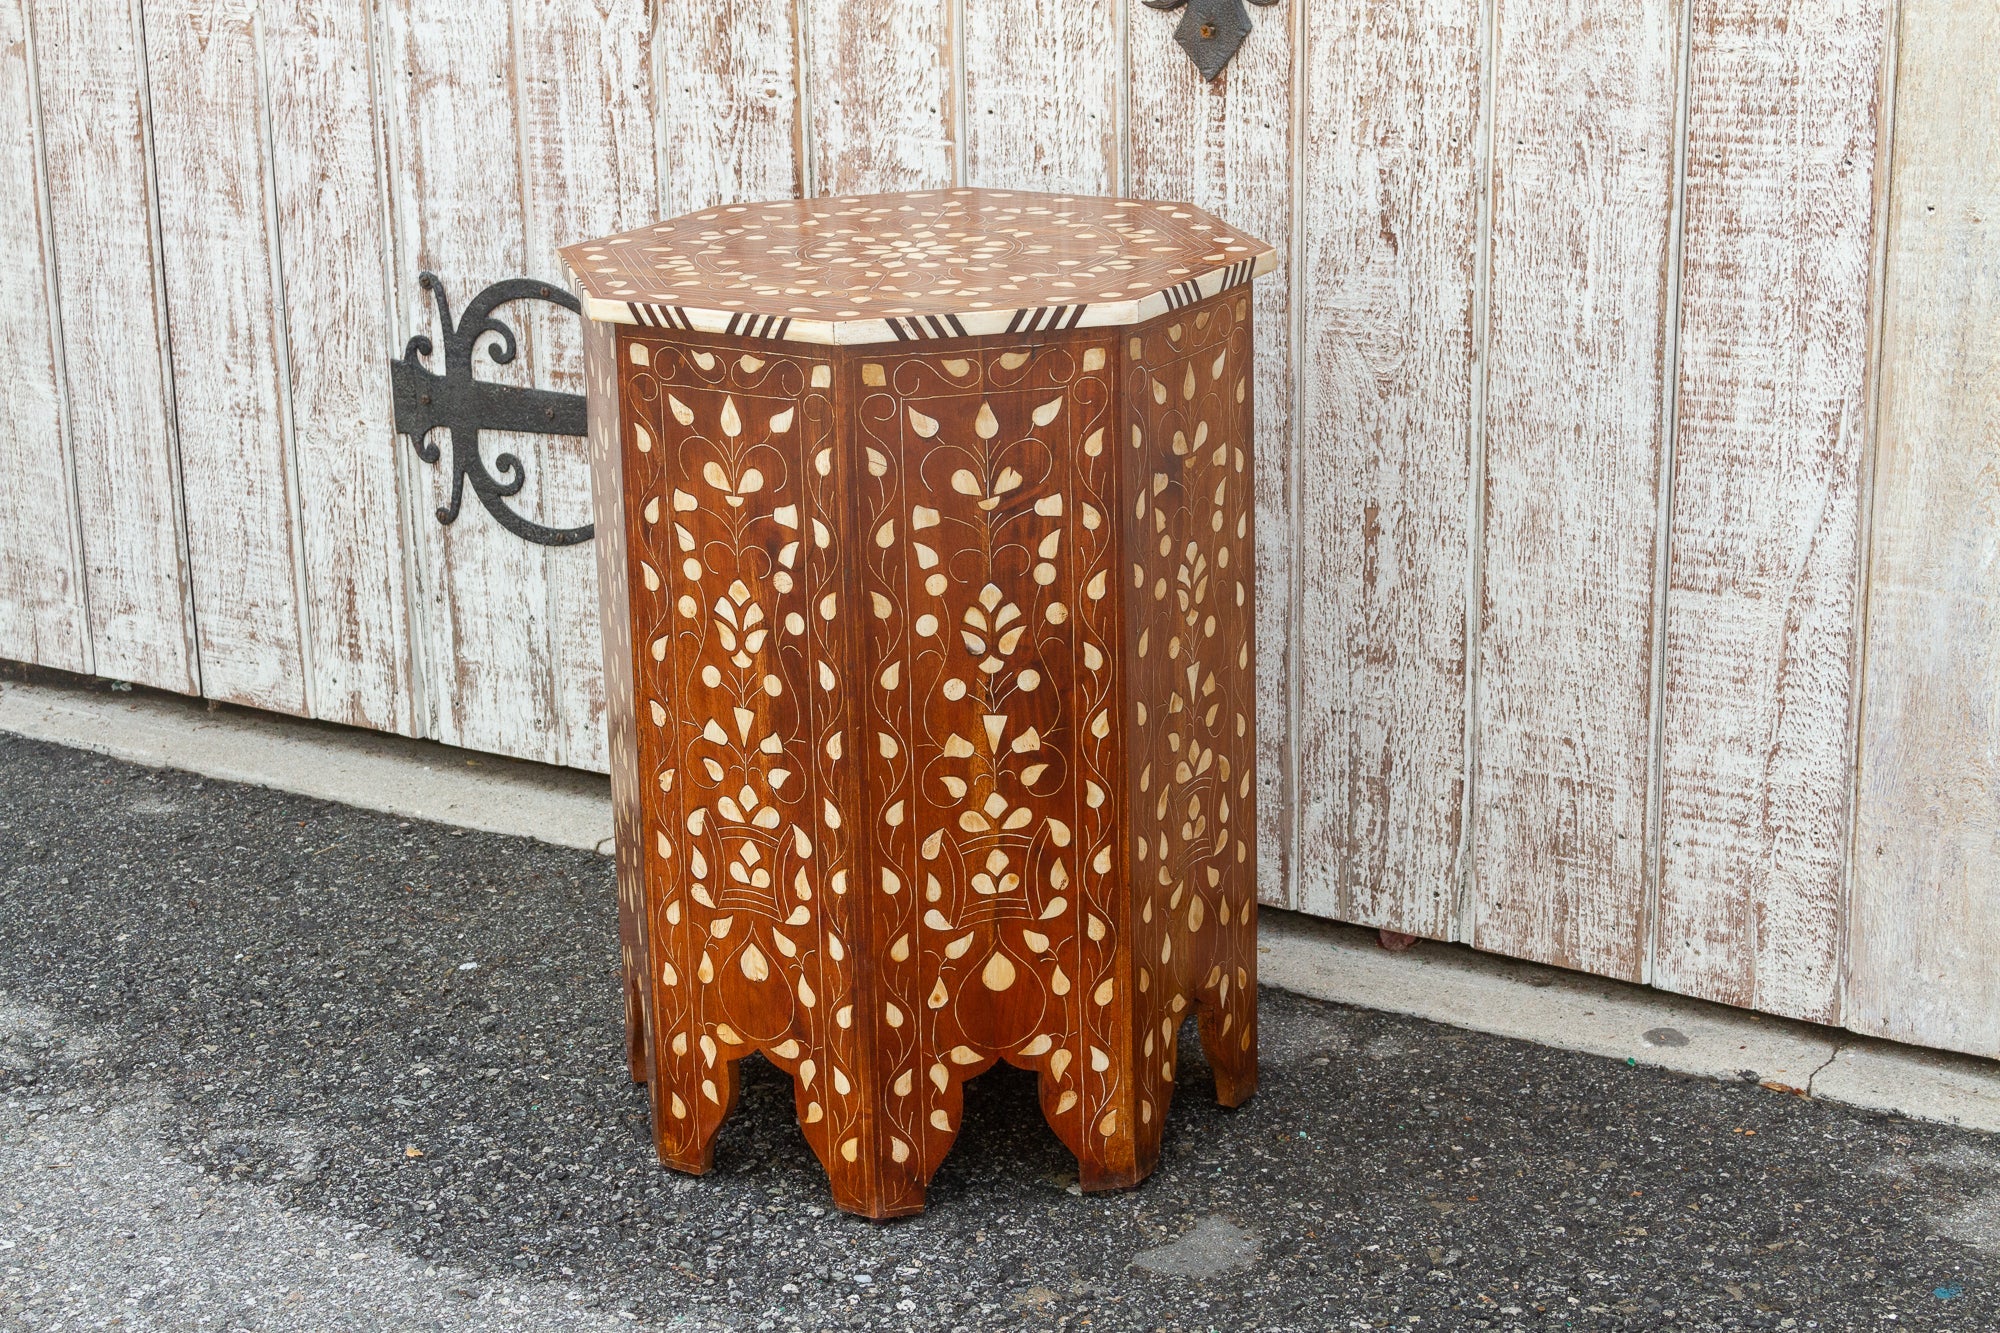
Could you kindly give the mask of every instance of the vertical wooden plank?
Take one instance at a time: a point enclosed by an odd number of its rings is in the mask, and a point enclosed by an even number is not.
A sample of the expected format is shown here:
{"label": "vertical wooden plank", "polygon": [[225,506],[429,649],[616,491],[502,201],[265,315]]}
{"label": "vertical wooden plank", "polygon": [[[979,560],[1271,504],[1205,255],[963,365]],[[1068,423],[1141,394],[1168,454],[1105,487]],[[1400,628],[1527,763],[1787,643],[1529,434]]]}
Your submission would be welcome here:
{"label": "vertical wooden plank", "polygon": [[25,0],[0,0],[0,252],[9,258],[0,268],[0,474],[8,479],[0,491],[0,656],[75,671],[88,670],[88,626],[79,550],[75,541],[68,443],[63,427],[44,223],[39,114],[31,94],[33,55]]}
{"label": "vertical wooden plank", "polygon": [[1477,0],[1341,0],[1315,8],[1304,26],[1304,136],[1298,192],[1305,237],[1294,293],[1302,308],[1296,624],[1300,705],[1291,727],[1298,752],[1296,905],[1310,913],[1445,938],[1454,921],[1465,774],[1464,735],[1473,299],[1476,258],[1482,3]]}
{"label": "vertical wooden plank", "polygon": [[965,183],[976,186],[1104,195],[1118,193],[1123,154],[1119,139],[1119,85],[1124,76],[1119,29],[1120,6],[1113,2],[1077,3],[1073,0],[975,0],[965,5],[963,55]]}
{"label": "vertical wooden plank", "polygon": [[1498,0],[1495,11],[1491,251],[1484,452],[1483,594],[1475,740],[1475,943],[1482,948],[1631,980],[1643,973],[1658,493],[1664,466],[1663,397],[1681,23],[1678,0]]}
{"label": "vertical wooden plank", "polygon": [[1838,948],[1847,851],[1859,606],[1861,501],[1879,80],[1889,10],[1882,0],[1697,0],[1692,23],[1677,420],[1665,631],[1660,888],[1653,981],[1667,989],[1825,1023],[1838,1018]]}
{"label": "vertical wooden plank", "polygon": [[2000,215],[2000,139],[1977,129],[1990,119],[1993,88],[2000,85],[2000,11],[1987,0],[1931,0],[1904,6],[1898,40],[1893,157],[1869,585],[1865,690],[1844,1021],[1858,1031],[1993,1057],[2000,1056],[2000,831],[2000,527],[2000,251],[1993,232]]}
{"label": "vertical wooden plank", "polygon": [[810,188],[817,194],[926,189],[950,186],[956,180],[958,149],[954,109],[955,54],[951,21],[955,6],[935,0],[812,0],[805,6]]}
{"label": "vertical wooden plank", "polygon": [[205,696],[292,713],[306,712],[301,603],[289,447],[285,425],[270,231],[259,51],[249,5],[189,0],[151,0],[144,8],[163,268],[166,285],[182,483],[189,502],[186,517],[189,569]]}
{"label": "vertical wooden plank", "polygon": [[796,17],[799,0],[713,0],[706,5],[674,8],[672,40],[653,42],[660,137],[661,217],[671,217],[717,205],[792,197],[801,194],[801,105]]}
{"label": "vertical wooden plank", "polygon": [[[524,210],[529,274],[560,283],[565,273],[555,248],[655,222],[659,194],[650,83],[650,0],[529,0],[521,7],[518,32],[521,141],[526,152]],[[559,763],[601,771],[606,770],[605,707],[597,561],[590,548],[581,546],[544,551],[554,749]],[[590,520],[592,500],[588,446],[583,439],[544,436],[536,478],[543,523],[570,527]],[[584,391],[583,333],[577,316],[539,302],[526,310],[535,384],[571,392]]]}
{"label": "vertical wooden plank", "polygon": [[[384,6],[384,101],[391,133],[390,191],[397,236],[392,273],[400,315],[397,341],[422,331],[438,340],[436,316],[415,280],[420,269],[442,275],[456,315],[487,284],[527,272],[523,219],[524,178],[517,112],[512,4],[448,5],[436,0],[389,0]],[[549,593],[543,550],[501,529],[467,489],[462,510],[450,526],[439,524],[429,511],[449,500],[449,446],[440,465],[416,469],[420,656],[429,671],[424,690],[433,711],[424,730],[446,743],[559,762],[548,607]],[[487,457],[512,451],[524,462],[530,490],[515,498],[515,508],[534,518],[545,472],[539,438],[493,432],[481,434]],[[526,384],[535,349],[524,338],[519,358],[499,367],[483,351],[474,358],[479,377]],[[582,516],[549,517],[573,524]]]}
{"label": "vertical wooden plank", "polygon": [[1293,82],[1296,65],[1289,14],[1260,10],[1256,27],[1218,81],[1206,83],[1170,36],[1178,17],[1134,6],[1130,13],[1130,192],[1136,197],[1187,201],[1278,247],[1279,268],[1254,286],[1256,455],[1258,714],[1258,831],[1259,893],[1264,901],[1288,907],[1292,823],[1286,777],[1292,740],[1289,699],[1293,644],[1291,544],[1295,536],[1289,498],[1297,455],[1293,406],[1293,289],[1290,240],[1296,215],[1293,176]]}
{"label": "vertical wooden plank", "polygon": [[95,669],[103,675],[187,693],[200,692],[184,558],[180,482],[174,445],[156,272],[140,33],[128,0],[33,0],[32,17],[36,32],[63,355]]}
{"label": "vertical wooden plank", "polygon": [[306,627],[314,712],[321,719],[413,734],[416,718],[398,478],[409,445],[394,434],[385,359],[403,350],[393,341],[384,271],[388,239],[380,176],[380,123],[373,97],[369,6],[356,0],[330,5],[307,0],[266,0],[264,14],[269,108],[293,424],[307,592]]}

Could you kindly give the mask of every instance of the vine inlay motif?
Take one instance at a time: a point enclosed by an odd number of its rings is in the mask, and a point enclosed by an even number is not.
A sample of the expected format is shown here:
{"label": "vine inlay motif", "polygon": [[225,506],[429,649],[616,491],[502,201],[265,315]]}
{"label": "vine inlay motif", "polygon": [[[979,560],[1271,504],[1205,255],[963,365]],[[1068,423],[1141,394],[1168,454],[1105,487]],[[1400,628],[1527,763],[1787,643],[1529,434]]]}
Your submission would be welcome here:
{"label": "vine inlay motif", "polygon": [[1037,1073],[1043,1110],[1092,1190],[1136,1183],[1157,1161],[1183,1020],[1197,1016],[1221,1101],[1239,1104],[1256,1082],[1250,333],[1247,297],[1227,290],[1138,327],[895,347],[822,349],[677,330],[624,329],[615,341],[622,442],[644,913],[636,958],[658,1147],[668,1164],[701,1172],[735,1099],[737,1062],[759,1052],[793,1077],[800,1125],[843,1207],[877,1217],[913,1212],[962,1125],[966,1082],[1001,1060]]}

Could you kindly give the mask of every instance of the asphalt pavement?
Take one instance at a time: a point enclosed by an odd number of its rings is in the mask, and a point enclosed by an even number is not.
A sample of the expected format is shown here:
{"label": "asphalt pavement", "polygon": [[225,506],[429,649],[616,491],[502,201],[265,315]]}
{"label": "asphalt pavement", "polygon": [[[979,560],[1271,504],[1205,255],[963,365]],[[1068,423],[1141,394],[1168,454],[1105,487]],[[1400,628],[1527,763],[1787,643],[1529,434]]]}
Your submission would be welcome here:
{"label": "asphalt pavement", "polygon": [[643,1093],[624,1078],[612,874],[597,854],[407,820],[0,736],[0,1328],[189,1330],[478,1329],[1771,1329],[2000,1329],[2000,1140],[1729,1082],[1709,1081],[1264,991],[1262,1090],[1239,1111],[1220,1110],[1190,1032],[1159,1172],[1135,1191],[1088,1197],[1037,1114],[1031,1079],[1002,1067],[968,1087],[964,1128],[919,1217],[884,1226],[838,1214],[795,1126],[787,1083],[754,1058],[708,1178],[663,1173],[651,1158]]}

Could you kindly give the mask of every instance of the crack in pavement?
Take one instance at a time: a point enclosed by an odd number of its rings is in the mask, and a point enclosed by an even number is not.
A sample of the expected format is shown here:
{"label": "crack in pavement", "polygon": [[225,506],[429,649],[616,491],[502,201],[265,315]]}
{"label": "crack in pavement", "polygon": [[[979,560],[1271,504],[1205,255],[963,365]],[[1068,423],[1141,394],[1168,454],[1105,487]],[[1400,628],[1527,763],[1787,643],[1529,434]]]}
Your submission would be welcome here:
{"label": "crack in pavement", "polygon": [[1855,1044],[1849,1040],[1838,1040],[1825,1061],[1811,1071],[1807,1078],[1804,1089],[1805,1095],[1810,1099],[1814,1094],[1815,1084],[1819,1075],[1834,1064],[1842,1052]]}

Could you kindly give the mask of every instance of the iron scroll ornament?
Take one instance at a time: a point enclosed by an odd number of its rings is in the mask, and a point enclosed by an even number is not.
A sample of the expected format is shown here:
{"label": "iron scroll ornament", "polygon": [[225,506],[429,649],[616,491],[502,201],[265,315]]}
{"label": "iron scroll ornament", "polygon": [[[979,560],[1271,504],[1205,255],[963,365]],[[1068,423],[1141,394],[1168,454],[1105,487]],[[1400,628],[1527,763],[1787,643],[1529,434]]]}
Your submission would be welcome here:
{"label": "iron scroll ornament", "polygon": [[505,503],[524,488],[527,475],[517,455],[501,452],[490,471],[479,452],[479,432],[486,430],[581,436],[586,434],[586,400],[583,395],[477,380],[472,373],[473,352],[483,335],[496,335],[487,353],[497,365],[513,362],[518,348],[513,328],[493,313],[499,306],[518,300],[542,300],[580,314],[580,300],[566,290],[529,278],[507,279],[488,286],[469,302],[455,326],[443,283],[434,272],[423,271],[419,283],[434,296],[445,352],[445,374],[439,375],[420,363],[435,352],[430,337],[412,336],[402,359],[391,359],[395,429],[409,438],[423,462],[438,463],[441,450],[428,436],[442,428],[451,434],[453,475],[450,502],[435,512],[440,524],[449,525],[457,518],[467,479],[484,507],[505,529],[528,542],[561,548],[591,540],[594,525],[555,529],[521,516]]}
{"label": "iron scroll ornament", "polygon": [[[1189,6],[1174,32],[1175,39],[1190,57],[1205,80],[1214,81],[1253,29],[1243,0],[1160,0],[1142,0],[1149,7],[1163,12]],[[1272,6],[1278,0],[1249,0],[1260,6]]]}

